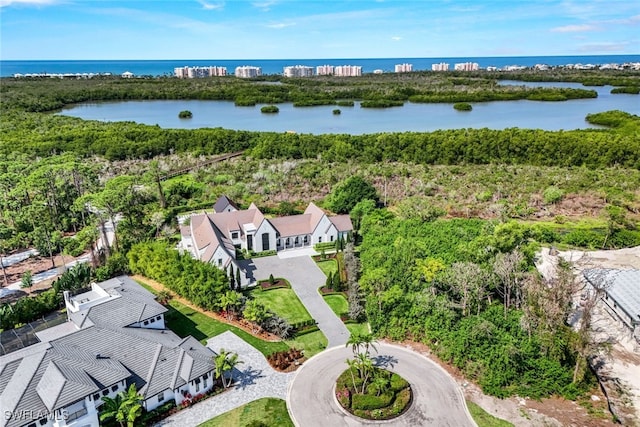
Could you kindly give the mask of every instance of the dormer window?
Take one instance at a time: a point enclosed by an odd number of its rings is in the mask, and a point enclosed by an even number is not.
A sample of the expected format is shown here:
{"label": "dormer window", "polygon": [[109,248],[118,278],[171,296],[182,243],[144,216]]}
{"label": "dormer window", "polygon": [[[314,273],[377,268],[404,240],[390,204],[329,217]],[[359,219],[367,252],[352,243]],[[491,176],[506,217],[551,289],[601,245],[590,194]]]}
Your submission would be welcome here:
{"label": "dormer window", "polygon": [[234,239],[238,239],[239,237],[239,232],[235,231],[231,233],[231,238]]}

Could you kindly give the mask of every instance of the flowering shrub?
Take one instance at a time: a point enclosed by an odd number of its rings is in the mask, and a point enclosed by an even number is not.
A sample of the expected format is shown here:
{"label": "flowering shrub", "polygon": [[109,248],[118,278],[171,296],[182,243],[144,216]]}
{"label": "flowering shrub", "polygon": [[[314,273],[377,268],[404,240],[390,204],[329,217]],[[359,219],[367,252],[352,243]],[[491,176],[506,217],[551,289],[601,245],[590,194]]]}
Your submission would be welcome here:
{"label": "flowering shrub", "polygon": [[336,391],[336,396],[340,404],[344,407],[349,407],[350,405],[350,393],[348,389],[344,388]]}

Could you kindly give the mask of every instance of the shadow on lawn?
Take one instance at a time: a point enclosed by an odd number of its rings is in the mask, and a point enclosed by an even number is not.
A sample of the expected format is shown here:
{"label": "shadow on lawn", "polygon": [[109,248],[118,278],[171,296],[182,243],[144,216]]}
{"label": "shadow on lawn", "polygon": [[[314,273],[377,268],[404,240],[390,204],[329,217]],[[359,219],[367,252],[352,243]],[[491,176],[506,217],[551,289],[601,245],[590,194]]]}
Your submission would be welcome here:
{"label": "shadow on lawn", "polygon": [[207,338],[205,334],[197,328],[197,323],[190,319],[191,316],[198,313],[192,311],[190,314],[186,315],[167,304],[168,311],[169,310],[165,317],[166,321],[166,326],[180,337],[183,338],[190,335],[194,337],[196,340],[201,341]]}

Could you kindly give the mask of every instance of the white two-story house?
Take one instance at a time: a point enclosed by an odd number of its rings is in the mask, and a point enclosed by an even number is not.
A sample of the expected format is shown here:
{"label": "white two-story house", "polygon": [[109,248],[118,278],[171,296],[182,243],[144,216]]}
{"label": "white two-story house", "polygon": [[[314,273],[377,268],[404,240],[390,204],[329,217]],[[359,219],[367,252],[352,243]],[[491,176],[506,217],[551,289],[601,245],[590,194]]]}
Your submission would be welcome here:
{"label": "white two-story house", "polygon": [[[225,196],[221,196],[214,206],[214,212],[190,215],[190,223],[180,227],[181,235],[180,249],[188,251],[194,258],[213,264],[229,272],[229,265],[233,265],[234,270],[238,269],[242,271],[242,267],[236,260],[236,250],[244,250],[253,252],[276,251],[299,248],[310,247],[318,243],[332,242],[345,237],[354,229],[348,215],[329,216],[314,203],[310,203],[303,214],[271,218],[266,218],[253,202],[247,210],[240,210],[235,203]],[[241,275],[241,285],[247,285],[250,281],[244,271]]]}
{"label": "white two-story house", "polygon": [[145,409],[152,410],[171,399],[180,405],[187,397],[210,391],[214,384],[214,353],[192,337],[181,338],[165,327],[164,315],[167,309],[156,301],[153,295],[128,277],[123,276],[93,285],[90,291],[73,296],[65,292],[68,322],[36,333],[41,342],[0,357],[0,427],[24,426],[28,427],[99,426],[99,411],[105,397],[113,398],[133,383],[142,397]]}

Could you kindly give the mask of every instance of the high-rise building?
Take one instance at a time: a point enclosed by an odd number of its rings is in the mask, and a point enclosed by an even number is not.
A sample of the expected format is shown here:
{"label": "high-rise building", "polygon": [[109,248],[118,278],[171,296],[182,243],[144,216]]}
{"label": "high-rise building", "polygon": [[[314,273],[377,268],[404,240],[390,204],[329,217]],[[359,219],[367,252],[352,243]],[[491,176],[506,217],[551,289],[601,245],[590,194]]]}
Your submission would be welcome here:
{"label": "high-rise building", "polygon": [[432,68],[432,71],[448,71],[449,69],[449,65],[448,63],[440,62],[442,63],[432,64],[431,70]]}
{"label": "high-rise building", "polygon": [[334,66],[328,65],[324,65],[320,66],[316,66],[316,74],[320,76],[323,75],[333,75],[334,73]]}
{"label": "high-rise building", "polygon": [[286,77],[309,77],[313,76],[313,68],[308,66],[298,65],[290,66],[284,67],[283,75]]}
{"label": "high-rise building", "polygon": [[345,65],[341,66],[336,66],[334,69],[334,74],[337,76],[342,76],[346,77],[351,76],[361,76],[362,74],[362,67],[360,66]]}
{"label": "high-rise building", "polygon": [[454,70],[459,71],[477,71],[479,68],[478,63],[467,62],[465,63],[456,63],[454,66]]}
{"label": "high-rise building", "polygon": [[240,66],[235,68],[235,76],[241,78],[252,78],[257,77],[262,75],[262,71],[261,67],[251,66]]}
{"label": "high-rise building", "polygon": [[174,69],[174,75],[179,78],[201,78],[219,76],[227,76],[227,71],[226,67],[209,66],[207,67],[190,67],[186,66],[184,67],[178,67]]}
{"label": "high-rise building", "polygon": [[412,72],[413,71],[413,67],[412,64],[406,63],[402,64],[396,64],[395,67],[395,72],[398,73]]}

